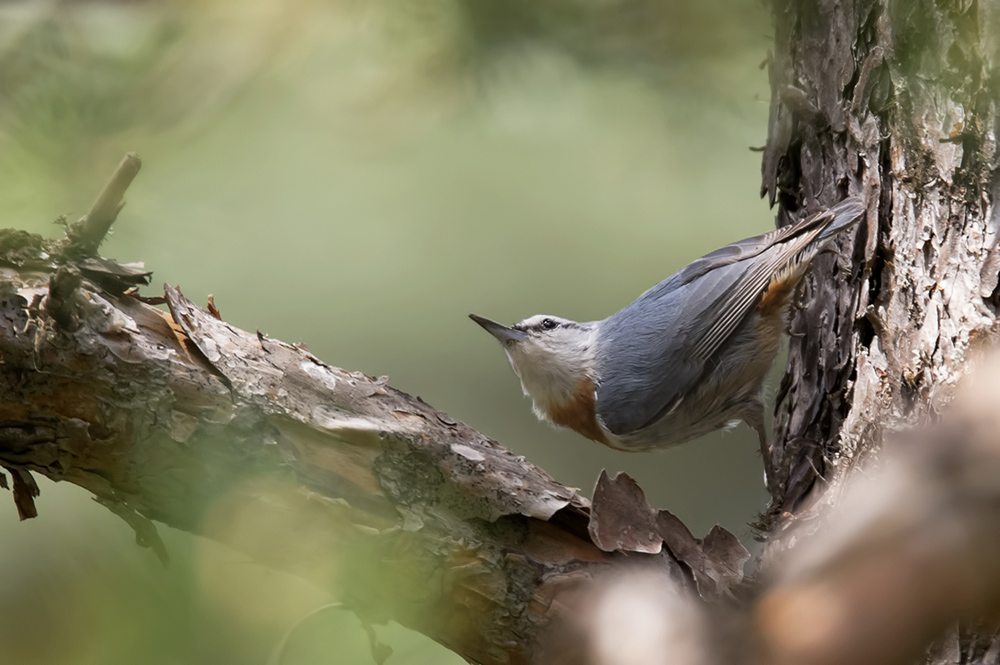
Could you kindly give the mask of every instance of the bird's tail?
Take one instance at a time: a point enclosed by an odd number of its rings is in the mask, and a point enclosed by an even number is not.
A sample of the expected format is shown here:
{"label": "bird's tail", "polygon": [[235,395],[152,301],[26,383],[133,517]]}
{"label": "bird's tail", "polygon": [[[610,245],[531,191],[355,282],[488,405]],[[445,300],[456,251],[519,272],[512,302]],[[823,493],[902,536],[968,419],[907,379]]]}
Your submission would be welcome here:
{"label": "bird's tail", "polygon": [[825,214],[832,215],[833,218],[818,236],[815,241],[815,245],[823,245],[834,236],[858,222],[865,213],[865,204],[862,198],[856,197],[849,197],[829,209]]}
{"label": "bird's tail", "polygon": [[[795,286],[808,269],[813,259],[829,245],[837,234],[849,228],[861,219],[865,211],[865,206],[862,198],[850,197],[827,210],[817,214],[795,225],[801,229],[807,229],[789,243],[784,253],[776,256],[770,265],[769,271],[764,271],[770,278],[758,304],[758,310],[765,315],[784,307]],[[824,224],[822,231],[816,228]]]}

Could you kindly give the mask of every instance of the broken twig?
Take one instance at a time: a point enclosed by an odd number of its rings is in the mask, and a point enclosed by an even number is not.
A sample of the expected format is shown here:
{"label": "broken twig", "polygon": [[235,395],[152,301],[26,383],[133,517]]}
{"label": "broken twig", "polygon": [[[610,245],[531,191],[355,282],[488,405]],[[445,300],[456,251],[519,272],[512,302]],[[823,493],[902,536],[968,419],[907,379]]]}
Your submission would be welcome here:
{"label": "broken twig", "polygon": [[141,166],[141,160],[135,152],[128,152],[124,157],[92,205],[89,211],[72,226],[67,234],[69,241],[69,249],[84,255],[94,255],[124,204],[123,195],[137,174]]}

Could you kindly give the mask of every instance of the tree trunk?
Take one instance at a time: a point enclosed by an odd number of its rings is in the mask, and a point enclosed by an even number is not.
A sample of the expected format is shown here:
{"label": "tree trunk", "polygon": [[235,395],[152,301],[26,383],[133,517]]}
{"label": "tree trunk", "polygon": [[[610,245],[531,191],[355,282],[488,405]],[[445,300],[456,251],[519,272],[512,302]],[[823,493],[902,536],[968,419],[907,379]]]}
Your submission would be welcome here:
{"label": "tree trunk", "polygon": [[[994,203],[996,96],[989,31],[994,19],[978,2],[774,2],[776,49],[770,66],[773,94],[762,190],[779,205],[779,225],[853,194],[866,197],[869,212],[855,237],[816,261],[791,320],[788,368],[777,397],[770,488],[774,502],[762,523],[767,541],[760,580],[743,582],[746,551],[721,528],[700,541],[669,513],[650,508],[631,479],[601,477],[592,503],[470,428],[371,377],[327,366],[303,348],[236,329],[166,286],[167,313],[131,290],[147,273],[97,257],[96,250],[139,163],[128,157],[86,217],[57,242],[10,230],[0,235],[0,462],[10,473],[15,502],[22,517],[34,516],[32,471],[85,487],[136,529],[139,541],[165,555],[150,519],[212,537],[331,590],[367,621],[399,620],[477,663],[741,662],[778,663],[904,663],[957,619],[1000,608],[1000,418],[991,404],[971,397],[940,425],[910,436],[910,456],[893,462],[880,451],[886,433],[937,420],[978,347],[994,337],[999,263]],[[991,631],[961,628],[929,650],[928,663],[996,662],[1000,648]],[[879,490],[847,487],[853,468],[889,468]],[[847,492],[865,505],[839,505]]]}
{"label": "tree trunk", "polygon": [[[881,0],[799,2],[775,0],[775,51],[770,70],[772,93],[769,135],[762,166],[762,192],[779,205],[778,224],[788,223],[817,202],[828,205],[851,193],[868,199],[868,220],[842,254],[818,259],[803,293],[806,305],[793,315],[788,365],[776,403],[775,484],[769,522],[778,534],[789,522],[775,525],[782,513],[794,513],[793,522],[804,523],[840,499],[839,487],[858,466],[873,467],[887,434],[932,422],[953,396],[955,384],[969,369],[979,349],[993,343],[997,326],[998,286],[997,150],[996,6],[978,1]],[[929,653],[928,663],[978,662],[998,648],[991,632],[963,631],[947,653]],[[772,555],[787,547],[787,541],[774,537],[769,545]]]}
{"label": "tree trunk", "polygon": [[788,369],[779,392],[776,461],[783,484],[775,496],[775,510],[795,510],[818,477],[837,484],[857,461],[878,450],[885,432],[925,421],[949,401],[954,383],[966,370],[971,350],[994,335],[997,310],[997,276],[1000,269],[993,198],[996,181],[996,73],[992,70],[990,28],[997,24],[979,2],[879,1],[844,3],[828,0],[812,3],[775,1],[776,50],[771,67],[772,102],[768,144],[764,155],[762,192],[780,204],[779,223],[787,223],[802,207],[835,202],[848,193],[868,197],[868,220],[845,255],[818,260],[806,291],[808,304],[793,317]]}

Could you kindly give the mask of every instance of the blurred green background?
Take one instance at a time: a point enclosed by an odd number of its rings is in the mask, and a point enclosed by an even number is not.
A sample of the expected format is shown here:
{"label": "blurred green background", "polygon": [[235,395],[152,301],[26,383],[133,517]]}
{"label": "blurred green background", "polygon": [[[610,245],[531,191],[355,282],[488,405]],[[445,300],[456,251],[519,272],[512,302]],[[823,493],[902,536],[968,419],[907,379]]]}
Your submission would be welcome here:
{"label": "blurred green background", "polygon": [[[136,150],[145,163],[103,253],[123,261],[145,261],[157,284],[168,281],[202,304],[210,292],[228,322],[308,347],[328,363],[391,378],[391,383],[464,420],[588,495],[601,469],[634,475],[654,505],[679,514],[698,536],[719,522],[751,545],[747,524],[766,504],[756,440],[745,426],[656,454],[621,454],[536,421],[499,346],[465,316],[471,311],[508,323],[542,311],[580,320],[603,318],[696,257],[731,241],[772,228],[772,215],[759,197],[759,155],[748,150],[766,137],[768,14],[759,0],[401,0],[381,2],[318,0],[166,0],[154,2],[0,1],[0,224],[53,235],[57,215],[81,216],[125,150]],[[0,508],[0,638],[2,663],[262,663],[290,625],[330,597],[292,577],[267,570],[222,547],[161,527],[174,562],[168,570],[134,544],[131,530],[78,489],[41,480],[40,519],[18,524],[13,504]],[[353,615],[332,611],[309,619],[293,637],[283,663],[369,663],[367,638]],[[389,664],[460,663],[460,659],[420,635],[392,625],[377,630],[395,650]]]}

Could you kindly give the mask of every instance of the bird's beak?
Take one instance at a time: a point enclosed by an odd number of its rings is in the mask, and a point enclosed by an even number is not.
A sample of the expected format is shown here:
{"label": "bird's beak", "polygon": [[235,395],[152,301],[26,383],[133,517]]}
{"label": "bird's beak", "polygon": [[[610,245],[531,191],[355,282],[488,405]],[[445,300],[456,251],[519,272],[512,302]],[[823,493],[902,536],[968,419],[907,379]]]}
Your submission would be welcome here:
{"label": "bird's beak", "polygon": [[527,334],[523,331],[508,327],[486,318],[473,314],[469,314],[470,318],[481,326],[502,343],[522,341]]}

